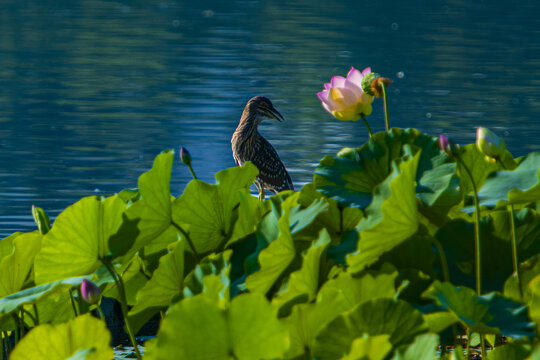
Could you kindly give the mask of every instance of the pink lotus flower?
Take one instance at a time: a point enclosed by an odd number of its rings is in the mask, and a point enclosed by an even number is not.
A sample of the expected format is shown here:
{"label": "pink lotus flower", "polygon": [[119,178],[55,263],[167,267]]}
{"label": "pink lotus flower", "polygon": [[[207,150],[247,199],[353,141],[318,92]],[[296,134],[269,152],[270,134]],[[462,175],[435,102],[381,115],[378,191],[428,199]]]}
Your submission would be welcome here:
{"label": "pink lotus flower", "polygon": [[338,76],[334,76],[329,83],[324,84],[324,90],[316,95],[321,101],[323,107],[330,113],[339,120],[346,121],[357,121],[362,113],[366,116],[371,114],[372,110],[371,104],[373,100],[373,96],[365,93],[362,89],[362,80],[366,74],[372,73],[370,66],[361,72],[352,66],[346,77]]}
{"label": "pink lotus flower", "polygon": [[86,302],[90,304],[94,304],[98,303],[101,296],[101,294],[100,290],[98,286],[92,282],[85,279],[84,278],[81,284],[81,294],[83,298]]}

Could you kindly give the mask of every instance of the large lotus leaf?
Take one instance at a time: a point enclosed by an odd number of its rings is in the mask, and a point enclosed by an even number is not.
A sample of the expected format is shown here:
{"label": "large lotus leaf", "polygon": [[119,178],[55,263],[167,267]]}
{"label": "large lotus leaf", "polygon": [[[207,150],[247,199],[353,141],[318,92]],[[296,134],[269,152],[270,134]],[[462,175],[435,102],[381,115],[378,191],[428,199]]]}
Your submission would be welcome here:
{"label": "large lotus leaf", "polygon": [[529,309],[530,317],[536,324],[537,333],[540,329],[540,276],[536,276],[533,280],[530,281],[528,286],[531,294],[529,305]]}
{"label": "large lotus leaf", "polygon": [[517,344],[511,343],[496,347],[488,353],[487,360],[524,360],[528,357],[531,352],[531,345]]}
{"label": "large lotus leaf", "polygon": [[321,329],[317,335],[312,354],[318,359],[337,359],[348,352],[354,339],[367,334],[371,336],[385,334],[389,335],[389,339],[394,347],[409,344],[419,334],[427,330],[421,314],[405,301],[382,298],[364,302],[347,312],[337,317]]}
{"label": "large lotus leaf", "polygon": [[[411,145],[417,151],[422,148],[422,157],[420,161],[422,171],[432,169],[434,165],[432,158],[440,156],[436,138],[421,133],[415,129],[402,129],[394,128],[387,132],[381,132],[376,134],[364,145],[358,149],[346,148],[341,151],[336,158],[325,156],[315,171],[314,182],[317,189],[326,195],[351,206],[364,208],[371,203],[373,190],[393,171],[392,162],[396,159],[402,157],[404,145]],[[426,188],[419,187],[419,192]],[[433,192],[432,188],[427,191]]]}
{"label": "large lotus leaf", "polygon": [[322,327],[341,313],[351,308],[343,292],[334,288],[325,290],[321,290],[318,295],[315,303],[300,304],[293,307],[291,315],[283,320],[289,331],[290,337],[290,347],[286,354],[286,358],[298,358],[312,348],[317,334]]}
{"label": "large lotus leaf", "polygon": [[101,260],[109,254],[109,239],[115,235],[122,225],[125,203],[115,195],[105,199],[93,196],[84,198],[63,211],[56,219],[51,230],[43,237],[42,248],[35,260],[35,277],[37,285],[69,277],[89,274],[96,270],[101,264]]}
{"label": "large lotus leaf", "polygon": [[361,233],[356,252],[346,257],[351,272],[358,272],[376,261],[384,253],[395,247],[417,232],[419,224],[419,217],[415,191],[415,175],[421,153],[417,153],[414,157],[401,163],[393,162],[394,171],[383,183],[378,186],[374,194],[373,202],[366,210],[367,217],[362,220],[356,229]]}
{"label": "large lotus leaf", "polygon": [[284,212],[278,221],[279,236],[266,247],[258,253],[258,261],[261,269],[247,276],[245,283],[246,287],[252,292],[267,293],[274,283],[291,263],[295,257],[296,251],[293,241],[289,221],[289,215],[292,207],[286,205],[294,201],[291,197],[286,200],[284,204]]}
{"label": "large lotus leaf", "polygon": [[147,171],[139,177],[138,182],[140,199],[132,203],[128,208],[126,212],[127,217],[132,221],[137,222],[137,228],[138,232],[137,236],[129,241],[124,242],[124,247],[117,250],[118,253],[127,252],[122,258],[129,260],[134,253],[164,232],[171,224],[171,204],[170,181],[174,156],[174,150],[167,150],[159,154],[155,159],[151,170]]}
{"label": "large lotus leaf", "polygon": [[287,354],[288,358],[300,356],[308,349],[312,349],[315,341],[315,337],[322,327],[342,313],[353,308],[360,303],[373,299],[394,298],[396,293],[394,283],[397,276],[397,271],[384,268],[385,272],[366,272],[360,277],[353,277],[349,272],[343,272],[337,277],[326,281],[317,295],[316,303],[302,304],[293,307],[291,315],[285,320],[291,336],[291,346]]}
{"label": "large lotus leaf", "polygon": [[0,260],[6,256],[11,255],[13,252],[13,240],[23,233],[19,232],[15,232],[9,236],[4,238],[0,240]]}
{"label": "large lotus leaf", "polygon": [[[519,264],[520,276],[519,282],[514,272],[506,281],[504,285],[504,295],[512,299],[512,300],[524,303],[529,303],[532,295],[529,285],[537,276],[540,276],[540,255],[537,255]],[[521,282],[521,291],[520,293],[519,284]]]}
{"label": "large lotus leaf", "polygon": [[438,343],[439,345],[439,336],[436,334],[429,333],[425,334],[419,335],[411,345],[403,351],[398,351],[392,360],[432,360],[436,358],[437,348]]}
{"label": "large lotus leaf", "polygon": [[[40,325],[30,331],[17,345],[13,350],[10,359],[15,360],[62,360],[69,359],[77,353],[78,358],[82,358],[90,360],[105,360],[111,359],[115,356],[113,350],[110,346],[111,336],[106,326],[105,322],[94,317],[89,314],[85,314],[65,323],[57,325]],[[82,357],[80,350],[84,350],[86,357]]]}
{"label": "large lotus leaf", "polygon": [[172,353],[176,358],[187,359],[204,359],[227,360],[231,357],[239,359],[281,358],[287,346],[287,335],[267,300],[261,294],[243,294],[232,300],[228,313],[224,311],[208,298],[200,296],[185,299],[173,306],[163,321],[154,350],[155,359],[170,359]]}
{"label": "large lotus leaf", "polygon": [[[363,211],[357,208],[345,207],[334,199],[324,196],[321,192],[317,191],[312,183],[308,183],[300,190],[297,202],[305,208],[311,205],[317,200],[324,199],[327,204],[326,210],[320,212],[310,225],[303,229],[294,233],[293,237],[295,241],[311,241],[316,238],[323,228],[327,230],[332,240],[332,245],[339,245],[348,234],[348,233],[354,230],[363,216]],[[353,244],[356,245],[357,238]]]}
{"label": "large lotus leaf", "polygon": [[494,206],[500,201],[504,201],[510,204],[525,204],[535,202],[540,200],[540,152],[532,152],[522,161],[514,171],[499,171],[492,174],[484,183],[479,193],[480,204],[487,206]]}
{"label": "large lotus leaf", "polygon": [[[199,180],[193,180],[186,187],[183,194],[173,202],[173,219],[175,223],[189,230],[189,235],[198,253],[202,253],[212,251],[225,244],[228,239],[233,235],[234,225],[239,214],[234,210],[240,203],[240,192],[249,195],[249,188],[258,174],[258,169],[250,163],[243,166],[222,170],[216,174],[217,185],[211,185]],[[237,219],[240,221],[249,221],[258,220],[249,218]],[[251,228],[247,224],[239,228]],[[236,233],[237,238],[244,235]]]}
{"label": "large lotus leaf", "polygon": [[385,265],[380,271],[367,271],[360,274],[362,276],[352,276],[350,272],[344,272],[337,276],[325,282],[321,289],[321,292],[333,289],[337,292],[342,292],[350,308],[362,302],[373,299],[382,298],[394,298],[396,294],[395,284],[398,273],[392,266]]}
{"label": "large lotus leaf", "polygon": [[21,305],[26,304],[33,304],[58,292],[67,294],[69,290],[80,285],[83,279],[90,279],[90,277],[75,277],[61,280],[54,282],[37,286],[23,290],[0,299],[0,313],[6,314],[11,312]]}
{"label": "large lotus leaf", "polygon": [[42,234],[36,231],[29,233],[25,233],[18,236],[13,240],[13,254],[3,257],[0,261],[0,298],[13,293],[20,291],[27,280],[33,265],[34,259],[41,247]]}
{"label": "large lotus leaf", "polygon": [[443,308],[449,311],[468,329],[472,332],[484,334],[488,333],[495,334],[499,334],[517,339],[527,337],[531,338],[535,335],[532,329],[533,324],[529,320],[527,316],[527,308],[518,303],[508,299],[495,292],[479,296],[477,296],[474,290],[466,287],[456,287],[449,283],[442,283],[437,281],[426,291],[425,295],[430,298],[435,300]]}
{"label": "large lotus leaf", "polygon": [[477,149],[476,144],[470,144],[461,147],[461,155],[460,153],[461,162],[458,162],[457,170],[460,180],[460,186],[463,194],[465,195],[473,193],[473,187],[468,173],[463,166],[464,163],[471,173],[478,190],[481,189],[488,176],[493,172],[501,169],[501,166],[499,162],[494,163],[486,161],[485,156]]}
{"label": "large lotus leaf", "polygon": [[160,259],[158,268],[154,272],[150,279],[138,292],[136,298],[136,305],[129,311],[130,323],[133,327],[135,333],[156,313],[168,307],[176,296],[182,294],[184,278],[184,244],[185,240],[180,240],[172,251]]}
{"label": "large lotus leaf", "polygon": [[161,257],[168,253],[168,247],[178,241],[181,234],[175,226],[170,226],[158,236],[155,238],[148,244],[141,249],[140,248],[139,254],[144,264],[144,269],[147,274],[151,274],[157,268],[159,261]]}
{"label": "large lotus leaf", "polygon": [[385,334],[383,335],[360,337],[354,340],[352,344],[351,349],[347,356],[340,358],[343,360],[384,360],[392,349],[392,345],[389,340],[389,336]]}
{"label": "large lotus leaf", "polygon": [[[435,222],[444,221],[443,217],[447,214],[450,208],[458,204],[461,200],[462,196],[459,187],[460,181],[456,173],[456,163],[442,163],[447,157],[442,155],[439,157],[434,157],[433,161],[438,165],[433,168],[424,171],[421,178],[418,183],[416,190],[419,197],[424,205],[423,213]],[[423,171],[420,168],[418,172]]]}
{"label": "large lotus leaf", "polygon": [[[228,250],[218,253],[213,253],[207,256],[185,277],[184,281],[185,287],[183,293],[183,297],[191,297],[198,294],[202,294],[219,302],[224,302],[228,304],[230,287],[230,281],[229,277],[231,269],[230,261],[232,254],[232,250]],[[215,285],[219,286],[219,293],[215,294],[212,290],[216,290]],[[208,281],[209,278],[213,280]],[[208,288],[212,286],[215,288]]]}
{"label": "large lotus leaf", "polygon": [[313,241],[312,246],[303,255],[302,266],[300,270],[291,273],[286,291],[280,293],[273,299],[272,304],[280,308],[300,297],[304,297],[304,301],[312,301],[316,296],[320,283],[325,279],[320,279],[321,267],[321,263],[323,256],[331,241],[330,236],[324,228],[320,234],[318,239]]}
{"label": "large lotus leaf", "polygon": [[[510,213],[503,210],[490,213],[489,217],[482,218],[480,229],[482,264],[482,282],[484,291],[500,291],[505,280],[513,273],[512,260]],[[450,221],[438,230],[435,236],[439,240],[445,251],[450,272],[450,280],[455,284],[475,287],[474,273],[475,265],[474,224],[461,219]],[[537,240],[540,235],[540,217],[533,209],[523,209],[515,212],[515,221],[519,260],[522,261],[540,252],[540,244]]]}
{"label": "large lotus leaf", "polygon": [[248,192],[246,191],[239,191],[238,195],[240,202],[237,209],[237,214],[234,215],[237,219],[234,224],[234,227],[231,235],[225,246],[227,247],[234,243],[247,237],[255,233],[259,224],[262,220],[270,211],[269,202],[262,202]]}

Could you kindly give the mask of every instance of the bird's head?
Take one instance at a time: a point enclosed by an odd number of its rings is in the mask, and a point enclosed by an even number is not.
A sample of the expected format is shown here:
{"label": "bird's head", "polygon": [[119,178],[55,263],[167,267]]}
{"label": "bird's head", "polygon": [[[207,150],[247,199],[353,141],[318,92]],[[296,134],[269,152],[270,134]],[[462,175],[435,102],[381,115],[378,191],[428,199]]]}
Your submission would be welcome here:
{"label": "bird's head", "polygon": [[284,120],[283,116],[277,111],[269,99],[263,96],[256,96],[248,101],[244,110],[244,115],[251,117],[255,120],[257,124],[265,120],[270,119],[274,119],[280,121]]}

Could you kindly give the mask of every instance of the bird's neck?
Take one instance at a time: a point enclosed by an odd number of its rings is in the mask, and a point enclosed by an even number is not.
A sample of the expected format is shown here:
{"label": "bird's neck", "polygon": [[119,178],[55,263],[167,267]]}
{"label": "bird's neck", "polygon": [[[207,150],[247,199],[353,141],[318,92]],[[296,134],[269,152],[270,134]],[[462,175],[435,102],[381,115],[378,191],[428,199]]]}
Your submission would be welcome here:
{"label": "bird's neck", "polygon": [[258,123],[257,119],[255,119],[255,117],[243,114],[240,121],[238,126],[235,131],[235,132],[243,138],[249,138],[257,135]]}

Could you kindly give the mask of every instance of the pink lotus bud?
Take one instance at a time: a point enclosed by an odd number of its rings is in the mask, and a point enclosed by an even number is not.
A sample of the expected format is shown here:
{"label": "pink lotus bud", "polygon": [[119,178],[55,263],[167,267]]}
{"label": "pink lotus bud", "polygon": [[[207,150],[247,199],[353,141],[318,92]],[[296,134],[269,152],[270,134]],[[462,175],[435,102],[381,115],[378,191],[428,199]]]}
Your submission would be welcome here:
{"label": "pink lotus bud", "polygon": [[90,304],[94,304],[98,303],[101,296],[101,294],[100,290],[98,286],[92,282],[85,279],[84,279],[81,284],[81,294],[83,298],[86,302]]}
{"label": "pink lotus bud", "polygon": [[190,165],[192,160],[191,156],[189,152],[186,148],[182,146],[180,149],[180,158],[183,164],[188,165]]}

